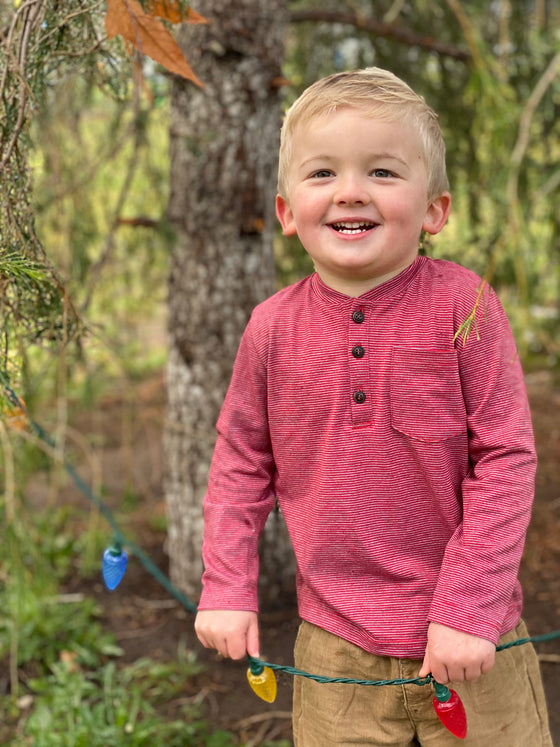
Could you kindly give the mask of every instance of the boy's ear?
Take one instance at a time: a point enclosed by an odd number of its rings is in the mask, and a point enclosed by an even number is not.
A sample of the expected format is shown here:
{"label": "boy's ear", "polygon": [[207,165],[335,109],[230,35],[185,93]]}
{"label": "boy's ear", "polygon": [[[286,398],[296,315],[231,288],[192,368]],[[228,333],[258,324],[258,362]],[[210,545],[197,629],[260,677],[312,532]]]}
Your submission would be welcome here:
{"label": "boy's ear", "polygon": [[422,227],[423,231],[433,235],[438,233],[442,230],[446,223],[449,215],[451,204],[451,196],[447,191],[430,201]]}
{"label": "boy's ear", "polygon": [[294,235],[298,232],[297,231],[294,216],[288,201],[283,198],[279,195],[276,195],[276,214],[282,228],[283,234],[287,236]]}

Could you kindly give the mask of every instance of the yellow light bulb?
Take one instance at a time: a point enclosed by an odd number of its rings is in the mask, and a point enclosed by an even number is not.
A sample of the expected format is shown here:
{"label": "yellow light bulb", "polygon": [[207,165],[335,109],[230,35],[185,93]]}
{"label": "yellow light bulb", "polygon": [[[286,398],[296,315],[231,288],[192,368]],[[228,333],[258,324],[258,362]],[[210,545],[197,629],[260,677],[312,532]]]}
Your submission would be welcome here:
{"label": "yellow light bulb", "polygon": [[247,677],[250,684],[255,693],[263,700],[270,703],[274,702],[277,692],[277,685],[274,673],[269,667],[264,667],[262,672],[258,675],[252,673],[250,667],[247,671]]}

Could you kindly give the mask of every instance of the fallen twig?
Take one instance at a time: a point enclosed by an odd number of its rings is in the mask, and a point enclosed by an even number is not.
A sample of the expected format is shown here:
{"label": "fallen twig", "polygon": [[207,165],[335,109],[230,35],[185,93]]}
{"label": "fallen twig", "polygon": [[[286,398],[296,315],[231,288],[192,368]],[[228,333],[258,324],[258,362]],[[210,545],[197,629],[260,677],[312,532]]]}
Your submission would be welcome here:
{"label": "fallen twig", "polygon": [[245,718],[234,724],[234,729],[243,729],[261,722],[274,719],[291,719],[292,715],[291,711],[267,711],[267,712],[255,714]]}

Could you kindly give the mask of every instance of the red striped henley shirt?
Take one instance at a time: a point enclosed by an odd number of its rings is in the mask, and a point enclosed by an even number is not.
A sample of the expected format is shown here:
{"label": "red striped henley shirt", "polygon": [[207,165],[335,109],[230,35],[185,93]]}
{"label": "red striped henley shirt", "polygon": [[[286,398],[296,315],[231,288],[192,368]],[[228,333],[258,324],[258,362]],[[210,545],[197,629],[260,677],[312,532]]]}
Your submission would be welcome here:
{"label": "red striped henley shirt", "polygon": [[258,537],[277,499],[286,521],[296,555],[299,612],[301,617],[375,654],[423,658],[429,620],[495,641],[519,621],[522,599],[517,574],[532,503],[536,460],[529,412],[521,368],[509,325],[494,291],[486,287],[477,310],[477,324],[465,343],[454,336],[475,306],[481,278],[453,263],[419,257],[404,272],[358,298],[350,298],[324,285],[315,274],[281,291],[255,308],[241,342],[230,387],[218,422],[218,435],[205,503],[204,577],[200,609],[257,609]]}

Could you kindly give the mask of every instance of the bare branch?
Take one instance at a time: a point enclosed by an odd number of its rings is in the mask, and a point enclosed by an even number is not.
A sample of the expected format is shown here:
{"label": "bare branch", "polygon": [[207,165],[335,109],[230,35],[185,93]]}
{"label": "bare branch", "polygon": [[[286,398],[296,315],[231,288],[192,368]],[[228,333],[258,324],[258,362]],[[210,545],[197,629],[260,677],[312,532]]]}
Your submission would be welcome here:
{"label": "bare branch", "polygon": [[161,221],[151,218],[144,216],[140,216],[131,218],[121,217],[117,217],[117,225],[125,225],[134,227],[151,228],[156,228],[160,225]]}
{"label": "bare branch", "polygon": [[130,189],[138,164],[138,152],[141,146],[141,131],[137,124],[140,115],[139,104],[139,83],[135,75],[134,90],[134,107],[135,111],[133,151],[128,164],[117,200],[108,234],[105,242],[105,246],[99,259],[90,267],[88,292],[86,298],[81,307],[82,313],[86,311],[91,302],[95,288],[101,277],[104,268],[113,255],[115,247],[116,231],[124,205],[129,195]]}
{"label": "bare branch", "polygon": [[[511,155],[510,161],[511,167],[506,186],[512,246],[517,248],[519,254],[519,238],[521,234],[521,223],[522,219],[518,188],[521,165],[530,144],[530,131],[535,113],[546,92],[560,72],[560,52],[553,57],[528,98],[520,117],[517,140]],[[527,293],[527,282],[525,270],[522,264],[519,260],[516,264],[516,274],[518,278],[518,285]]]}
{"label": "bare branch", "polygon": [[530,128],[536,111],[540,103],[546,92],[554,80],[560,73],[560,51],[551,60],[528,99],[520,119],[517,140],[511,156],[511,162],[514,172],[519,170],[521,163],[529,145],[530,139]]}
{"label": "bare branch", "polygon": [[460,0],[446,0],[448,6],[454,14],[462,29],[465,40],[468,45],[472,62],[476,69],[483,70],[486,66],[477,38],[477,34],[475,29],[463,7]]}
{"label": "bare branch", "polygon": [[[29,91],[27,83],[27,59],[28,47],[33,30],[41,23],[44,12],[43,1],[31,0],[22,6],[14,18],[8,40],[12,40],[15,29],[19,27],[19,48],[15,54],[8,48],[8,54],[11,58],[11,65],[19,80],[21,87],[17,120],[14,126],[9,140],[2,156],[0,167],[4,167],[9,161],[25,124],[29,100],[28,97]],[[9,66],[6,65],[1,84],[2,92],[5,89]]]}
{"label": "bare branch", "polygon": [[471,62],[471,55],[469,51],[452,45],[440,42],[432,37],[425,36],[406,28],[367,17],[362,14],[339,11],[334,11],[319,9],[293,11],[289,16],[289,21],[293,23],[310,21],[317,22],[338,23],[353,26],[378,36],[396,41],[410,46],[414,46],[426,49],[442,56],[446,56],[465,62]]}

